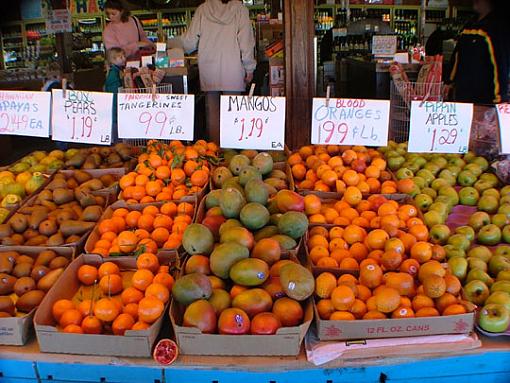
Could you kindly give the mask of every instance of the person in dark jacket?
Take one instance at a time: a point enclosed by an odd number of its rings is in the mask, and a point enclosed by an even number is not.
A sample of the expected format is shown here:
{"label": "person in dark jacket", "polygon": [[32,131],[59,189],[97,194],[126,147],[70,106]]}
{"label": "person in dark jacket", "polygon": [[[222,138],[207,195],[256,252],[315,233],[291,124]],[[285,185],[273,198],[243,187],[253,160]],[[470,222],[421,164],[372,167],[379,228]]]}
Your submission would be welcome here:
{"label": "person in dark jacket", "polygon": [[118,137],[117,120],[117,94],[123,86],[123,72],[126,62],[125,54],[123,49],[114,46],[107,51],[107,59],[109,67],[105,82],[104,89],[106,92],[110,92],[114,94],[113,98],[112,133],[112,143],[116,142]]}
{"label": "person in dark jacket", "polygon": [[478,17],[466,25],[460,35],[454,52],[452,69],[448,79],[454,90],[454,100],[460,102],[468,102],[482,104],[494,104],[503,102],[508,100],[508,85],[510,62],[510,29],[508,25],[508,20],[505,20],[507,5],[505,0],[474,0],[473,5]]}

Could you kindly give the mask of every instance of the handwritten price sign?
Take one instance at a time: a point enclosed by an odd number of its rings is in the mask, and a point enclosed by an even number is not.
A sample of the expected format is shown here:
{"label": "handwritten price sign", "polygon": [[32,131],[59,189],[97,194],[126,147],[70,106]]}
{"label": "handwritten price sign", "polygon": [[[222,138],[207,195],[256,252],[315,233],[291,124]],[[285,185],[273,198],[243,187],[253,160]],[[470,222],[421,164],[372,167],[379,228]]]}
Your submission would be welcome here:
{"label": "handwritten price sign", "polygon": [[220,126],[220,141],[221,147],[228,148],[270,150],[281,150],[284,148],[285,132],[285,97],[247,96],[221,96],[221,103]]}
{"label": "handwritten price sign", "polygon": [[376,146],[383,146],[387,145],[390,101],[384,100],[340,99],[330,99],[328,104],[324,98],[313,98],[311,144],[353,145]]}
{"label": "handwritten price sign", "polygon": [[432,152],[439,153],[464,153],[468,151],[473,112],[473,105],[461,103],[432,102],[413,101],[411,107],[410,129],[409,138],[408,151],[420,153]]}
{"label": "handwritten price sign", "polygon": [[193,95],[165,94],[156,94],[153,100],[152,94],[144,94],[126,93],[124,94],[118,94],[117,103],[119,137],[124,138],[174,139],[181,140],[193,140],[194,134],[194,107],[195,103]]}
{"label": "handwritten price sign", "polygon": [[0,134],[42,137],[49,137],[50,115],[50,108],[51,94],[48,92],[7,91],[0,91]]}
{"label": "handwritten price sign", "polygon": [[66,97],[63,96],[62,90],[52,90],[52,134],[53,140],[68,142],[77,142],[89,144],[110,145],[112,132],[112,110],[113,94],[107,93],[66,90]]}
{"label": "handwritten price sign", "polygon": [[499,120],[500,138],[500,145],[501,153],[506,154],[510,154],[510,104],[502,104],[496,105]]}

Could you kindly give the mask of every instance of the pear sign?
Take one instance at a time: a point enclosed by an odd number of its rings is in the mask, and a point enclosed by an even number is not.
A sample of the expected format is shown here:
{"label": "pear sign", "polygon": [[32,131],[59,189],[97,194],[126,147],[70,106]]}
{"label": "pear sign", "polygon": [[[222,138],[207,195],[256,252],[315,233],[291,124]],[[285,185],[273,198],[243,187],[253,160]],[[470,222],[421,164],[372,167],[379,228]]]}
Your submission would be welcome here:
{"label": "pear sign", "polygon": [[454,103],[430,101],[412,101],[411,110],[409,138],[408,151],[420,153],[464,153],[468,152],[473,112],[473,104],[461,103]]}

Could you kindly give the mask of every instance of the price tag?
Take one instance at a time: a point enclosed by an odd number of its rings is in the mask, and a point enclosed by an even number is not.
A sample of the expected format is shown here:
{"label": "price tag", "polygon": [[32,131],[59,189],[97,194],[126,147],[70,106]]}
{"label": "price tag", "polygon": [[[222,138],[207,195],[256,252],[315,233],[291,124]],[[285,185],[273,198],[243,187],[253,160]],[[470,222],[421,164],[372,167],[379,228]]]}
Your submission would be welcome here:
{"label": "price tag", "polygon": [[152,94],[120,93],[117,98],[118,128],[120,138],[141,138],[160,139],[193,140],[194,136],[194,95],[168,94],[156,94],[153,100]]}
{"label": "price tag", "polygon": [[224,148],[252,149],[265,150],[283,150],[285,139],[285,97],[251,96],[221,96],[221,103],[220,126],[220,146]]}
{"label": "price tag", "polygon": [[353,145],[374,146],[386,146],[388,138],[388,130],[390,102],[386,100],[340,99],[331,98],[327,103],[325,98],[313,98],[311,144]]}
{"label": "price tag", "polygon": [[510,104],[506,103],[507,104],[500,104],[496,105],[498,116],[499,121],[500,137],[500,145],[501,153],[506,154],[510,154]]}
{"label": "price tag", "polygon": [[29,136],[40,137],[49,137],[51,93],[47,92],[9,91],[0,91],[0,134]]}
{"label": "price tag", "polygon": [[465,153],[468,151],[473,112],[473,104],[461,103],[433,102],[412,101],[408,150],[410,152],[424,153],[428,152],[441,153]]}
{"label": "price tag", "polygon": [[112,113],[113,93],[79,91],[73,90],[66,90],[66,95],[64,98],[62,90],[54,90],[52,92],[52,139],[57,141],[72,142],[77,142],[89,144],[110,145],[112,132]]}
{"label": "price tag", "polygon": [[393,35],[374,35],[372,39],[372,55],[380,57],[393,57],[397,50],[397,36]]}

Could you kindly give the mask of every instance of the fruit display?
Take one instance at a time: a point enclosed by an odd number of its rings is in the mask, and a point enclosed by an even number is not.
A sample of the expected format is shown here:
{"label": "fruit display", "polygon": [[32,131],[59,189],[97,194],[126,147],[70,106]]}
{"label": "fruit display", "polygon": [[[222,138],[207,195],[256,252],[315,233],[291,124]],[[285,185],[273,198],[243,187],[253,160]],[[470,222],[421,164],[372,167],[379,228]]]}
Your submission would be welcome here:
{"label": "fruit display", "polygon": [[[267,244],[269,238],[274,247],[278,247],[283,251],[295,251],[301,238],[305,234],[308,227],[308,220],[304,212],[304,198],[297,193],[287,190],[280,190],[274,197],[269,198],[267,189],[262,181],[258,179],[250,179],[244,187],[220,189],[211,191],[205,198],[203,203],[205,212],[198,212],[197,221],[201,225],[193,225],[187,228],[184,234],[183,243],[185,250],[190,254],[202,253],[196,249],[209,249],[216,243],[237,242],[250,250],[255,247],[264,239]],[[206,236],[202,233],[207,230]]]}
{"label": "fruit display", "polygon": [[137,152],[135,148],[123,143],[118,143],[111,147],[106,147],[106,146],[76,149],[76,148],[69,149],[64,153],[65,167],[67,169],[95,169],[122,168],[131,169],[136,162],[135,159]]}
{"label": "fruit display", "polygon": [[190,256],[186,262],[183,275],[175,281],[172,291],[174,301],[182,305],[182,318],[176,319],[180,326],[198,328],[203,334],[243,335],[247,334],[258,335],[271,335],[276,333],[279,328],[297,326],[303,322],[305,311],[303,303],[314,292],[314,279],[309,271],[295,261],[287,259],[280,259],[278,244],[272,244],[268,248],[262,239],[252,250],[236,242],[226,242],[216,247],[210,254],[206,251]]}
{"label": "fruit display", "polygon": [[10,172],[15,176],[25,172],[33,173],[38,172],[48,174],[52,173],[64,167],[65,153],[60,150],[54,150],[48,153],[44,151],[35,151],[23,157],[5,169]]}
{"label": "fruit display", "polygon": [[15,251],[4,251],[0,252],[0,318],[6,318],[15,316],[20,317],[30,312],[40,304],[45,295],[55,283],[69,263],[71,252],[60,252],[66,256],[57,254],[54,250],[44,250],[40,252],[22,253]]}
{"label": "fruit display", "polygon": [[285,189],[293,189],[288,181],[289,175],[287,174],[285,164],[275,164],[273,157],[267,152],[246,151],[246,150],[232,156],[226,155],[231,152],[224,153],[225,160],[222,166],[218,166],[212,171],[211,178],[211,183],[212,189],[219,189],[231,187],[236,187],[240,189],[246,186],[247,182],[252,179],[260,180],[264,182],[270,196],[274,195],[277,191]]}
{"label": "fruit display", "polygon": [[140,207],[139,211],[128,206],[117,207],[113,206],[108,209],[103,217],[89,237],[85,246],[85,252],[99,254],[103,257],[125,255],[137,255],[141,253],[149,253],[156,254],[159,249],[170,250],[177,250],[181,245],[184,231],[188,225],[192,223],[195,211],[195,206],[187,202],[174,202],[173,201]]}
{"label": "fruit display", "polygon": [[119,184],[122,191],[120,197],[129,204],[146,203],[161,201],[179,200],[187,196],[193,196],[204,191],[208,184],[211,164],[217,161],[218,146],[213,143],[208,143],[202,140],[198,140],[195,144],[186,146],[179,141],[172,141],[166,144],[150,140],[147,145],[147,150],[138,156],[138,163],[134,171],[127,174],[121,178]]}
{"label": "fruit display", "polygon": [[423,211],[426,225],[430,227],[436,224],[444,224],[453,207],[457,205],[477,206],[479,210],[495,212],[498,210],[498,202],[494,200],[494,192],[500,183],[496,175],[489,171],[489,164],[487,160],[470,152],[464,155],[454,154],[429,154],[407,153],[407,143],[396,144],[390,140],[388,146],[380,149],[384,154],[390,169],[396,173],[398,191],[409,195],[413,197],[417,206]]}
{"label": "fruit display", "polygon": [[379,151],[372,148],[368,149],[362,146],[311,145],[302,147],[297,151],[288,156],[287,161],[291,169],[295,184],[298,191],[309,191],[343,193],[348,186],[356,187],[364,194],[373,194],[378,193],[389,194],[397,192],[396,187],[391,175],[387,170],[386,162]]}
{"label": "fruit display", "polygon": [[75,171],[70,177],[63,174],[55,174],[50,183],[46,185],[44,189],[25,204],[5,223],[0,226],[0,238],[3,245],[48,246],[58,246],[75,243],[81,239],[83,235],[90,231],[101,216],[104,208],[108,202],[110,195],[97,192],[111,185],[114,181],[113,176],[104,176],[100,178],[93,178],[87,173],[83,171]]}
{"label": "fruit display", "polygon": [[71,299],[59,299],[52,303],[52,314],[54,322],[58,330],[66,333],[124,335],[126,331],[133,331],[146,330],[162,316],[170,297],[170,291],[174,283],[174,279],[169,271],[169,266],[161,265],[158,257],[150,253],[143,253],[138,258],[134,269],[109,261],[97,265],[84,262],[77,268],[76,277],[79,282],[79,288]]}
{"label": "fruit display", "polygon": [[[227,168],[231,158],[232,158],[236,155],[243,155],[251,159],[253,159],[256,155],[260,153],[260,151],[254,150],[248,150],[222,149],[221,154],[224,160],[218,165],[227,165]],[[287,156],[285,151],[276,151],[266,151],[272,158],[274,163],[282,163],[286,162]]]}

